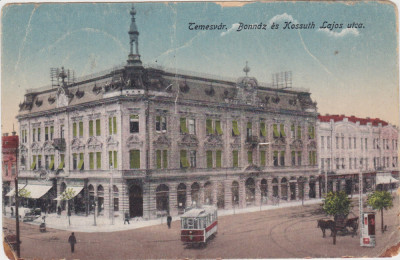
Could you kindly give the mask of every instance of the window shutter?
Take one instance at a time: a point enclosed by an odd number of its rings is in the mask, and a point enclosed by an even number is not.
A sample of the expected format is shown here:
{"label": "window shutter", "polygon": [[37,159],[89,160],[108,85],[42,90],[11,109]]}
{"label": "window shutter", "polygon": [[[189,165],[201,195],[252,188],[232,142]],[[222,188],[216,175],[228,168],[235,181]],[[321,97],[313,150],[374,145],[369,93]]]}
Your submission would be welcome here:
{"label": "window shutter", "polygon": [[83,135],[83,122],[79,122],[79,136],[82,137]]}
{"label": "window shutter", "polygon": [[117,151],[115,151],[113,152],[114,158],[114,163],[113,168],[116,169],[117,169],[118,165],[117,161],[118,163]]}
{"label": "window shutter", "polygon": [[238,167],[238,152],[239,151],[235,150],[233,152],[233,167]]}
{"label": "window shutter", "polygon": [[221,168],[222,166],[222,152],[221,150],[217,150],[216,153],[216,168]]}
{"label": "window shutter", "polygon": [[311,138],[314,139],[315,135],[315,127],[313,126],[311,126]]}
{"label": "window shutter", "polygon": [[97,169],[101,169],[101,152],[96,152],[96,167]]}
{"label": "window shutter", "polygon": [[221,126],[221,122],[219,121],[215,121],[215,125],[216,131],[218,135],[222,135],[223,133]]}
{"label": "window shutter", "polygon": [[133,168],[138,169],[140,168],[140,151],[138,150],[133,150]]}
{"label": "window shutter", "polygon": [[54,126],[50,126],[50,133],[53,134],[54,134]]}
{"label": "window shutter", "polygon": [[48,127],[45,127],[45,135],[48,135]]}
{"label": "window shutter", "polygon": [[168,168],[168,152],[167,150],[163,150],[163,168]]}
{"label": "window shutter", "polygon": [[188,168],[189,166],[189,164],[187,158],[187,154],[186,150],[181,150],[180,152],[180,156],[181,164],[183,168]]}
{"label": "window shutter", "polygon": [[77,125],[75,121],[73,124],[73,137],[77,137]]}
{"label": "window shutter", "polygon": [[208,151],[206,152],[207,162],[207,168],[213,168],[213,164],[212,151]]}
{"label": "window shutter", "polygon": [[93,136],[93,120],[90,120],[89,123],[89,136]]}
{"label": "window shutter", "polygon": [[280,124],[280,132],[282,137],[286,137],[286,135],[284,129],[284,125],[282,124]]}
{"label": "window shutter", "polygon": [[116,117],[113,117],[113,133],[116,134],[117,132],[117,122]]}
{"label": "window shutter", "polygon": [[301,126],[298,126],[297,129],[297,138],[300,139],[301,139]]}
{"label": "window shutter", "polygon": [[156,153],[156,165],[157,169],[160,169],[161,167],[161,150],[157,150]]}
{"label": "window shutter", "polygon": [[214,129],[212,127],[212,120],[210,119],[206,119],[206,133],[207,135],[214,134]]}
{"label": "window shutter", "polygon": [[99,136],[101,135],[101,129],[100,126],[101,128],[100,119],[97,119],[96,122],[96,135]]}
{"label": "window shutter", "polygon": [[273,126],[273,137],[276,138],[280,137],[280,135],[278,131],[277,126],[275,123]]}
{"label": "window shutter", "polygon": [[277,158],[278,156],[278,151],[274,151],[274,157]]}
{"label": "window shutter", "polygon": [[260,125],[260,130],[261,136],[266,137],[267,135],[266,131],[265,122],[261,122]]}
{"label": "window shutter", "polygon": [[109,167],[110,169],[113,164],[113,162],[112,155],[113,155],[111,150],[110,152],[109,150]]}
{"label": "window shutter", "polygon": [[235,136],[239,136],[240,134],[240,132],[238,128],[238,122],[236,121],[232,121],[232,125],[233,135]]}
{"label": "window shutter", "polygon": [[34,170],[36,167],[36,155],[33,155],[31,167],[31,170]]}
{"label": "window shutter", "polygon": [[64,167],[64,156],[66,155],[62,154],[60,156],[60,163],[58,167],[58,169],[63,169]]}
{"label": "window shutter", "polygon": [[89,167],[92,171],[94,168],[94,153],[92,152],[90,153],[89,154]]}
{"label": "window shutter", "polygon": [[180,127],[181,133],[185,133],[187,134],[189,132],[187,127],[186,124],[186,118],[180,118]]}
{"label": "window shutter", "polygon": [[261,166],[265,166],[266,164],[266,158],[265,153],[266,155],[265,151],[261,150],[263,151],[260,151],[260,158]]}
{"label": "window shutter", "polygon": [[253,156],[252,151],[248,151],[247,153],[248,157],[248,164],[253,164]]}
{"label": "window shutter", "polygon": [[78,169],[80,170],[83,169],[84,160],[83,153],[81,153],[79,154],[80,160],[78,165]]}
{"label": "window shutter", "polygon": [[109,135],[112,135],[112,119],[113,118],[109,117]]}
{"label": "window shutter", "polygon": [[53,170],[54,166],[54,155],[50,155],[51,161],[49,167],[50,170]]}
{"label": "window shutter", "polygon": [[247,125],[247,129],[252,129],[252,122],[248,122]]}

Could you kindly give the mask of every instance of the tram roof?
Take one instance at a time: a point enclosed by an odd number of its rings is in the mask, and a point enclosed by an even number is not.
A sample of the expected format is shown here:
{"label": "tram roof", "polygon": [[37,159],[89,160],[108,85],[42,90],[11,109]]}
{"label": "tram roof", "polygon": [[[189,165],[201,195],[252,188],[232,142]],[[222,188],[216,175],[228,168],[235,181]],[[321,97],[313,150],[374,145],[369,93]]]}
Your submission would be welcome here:
{"label": "tram roof", "polygon": [[212,206],[204,206],[201,208],[193,208],[185,212],[181,217],[203,217],[207,215],[216,211],[216,208]]}

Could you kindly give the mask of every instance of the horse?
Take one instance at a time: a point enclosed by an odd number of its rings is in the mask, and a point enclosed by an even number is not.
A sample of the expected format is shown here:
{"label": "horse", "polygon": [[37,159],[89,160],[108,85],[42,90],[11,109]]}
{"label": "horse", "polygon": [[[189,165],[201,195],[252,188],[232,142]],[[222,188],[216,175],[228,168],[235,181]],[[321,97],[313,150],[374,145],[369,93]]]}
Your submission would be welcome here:
{"label": "horse", "polygon": [[331,220],[325,220],[321,219],[316,222],[318,223],[317,228],[321,228],[323,235],[324,238],[325,236],[325,231],[326,229],[330,229],[331,231],[331,237],[333,234],[334,229],[335,225],[335,222]]}
{"label": "horse", "polygon": [[358,223],[358,221],[359,217],[353,217],[355,218],[351,218],[347,219],[346,223],[346,227],[352,228],[353,234],[352,236],[357,235]]}

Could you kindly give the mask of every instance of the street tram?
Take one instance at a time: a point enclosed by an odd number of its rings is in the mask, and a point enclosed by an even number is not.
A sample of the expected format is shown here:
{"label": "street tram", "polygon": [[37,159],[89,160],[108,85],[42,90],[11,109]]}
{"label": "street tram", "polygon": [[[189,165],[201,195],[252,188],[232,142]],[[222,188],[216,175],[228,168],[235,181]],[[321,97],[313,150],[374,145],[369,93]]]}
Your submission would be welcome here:
{"label": "street tram", "polygon": [[203,206],[200,208],[193,208],[185,212],[181,217],[181,240],[184,244],[189,245],[201,244],[205,245],[209,239],[213,238],[217,233],[217,208],[213,206]]}

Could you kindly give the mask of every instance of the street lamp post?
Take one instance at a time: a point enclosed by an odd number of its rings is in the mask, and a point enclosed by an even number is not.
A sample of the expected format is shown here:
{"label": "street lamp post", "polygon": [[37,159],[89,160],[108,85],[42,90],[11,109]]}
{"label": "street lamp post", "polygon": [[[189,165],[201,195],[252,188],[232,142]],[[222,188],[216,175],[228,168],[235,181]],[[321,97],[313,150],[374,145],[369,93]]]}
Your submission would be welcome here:
{"label": "street lamp post", "polygon": [[113,226],[114,224],[114,195],[113,182],[113,178],[114,166],[112,166],[110,167],[111,171],[110,186],[109,190],[110,200],[109,205],[110,205],[111,223]]}
{"label": "street lamp post", "polygon": [[362,169],[360,166],[359,179],[359,219],[361,223],[359,232],[360,234],[360,245],[363,246],[363,240],[362,233],[364,224],[363,217],[363,197],[362,199],[363,191],[363,176]]}

